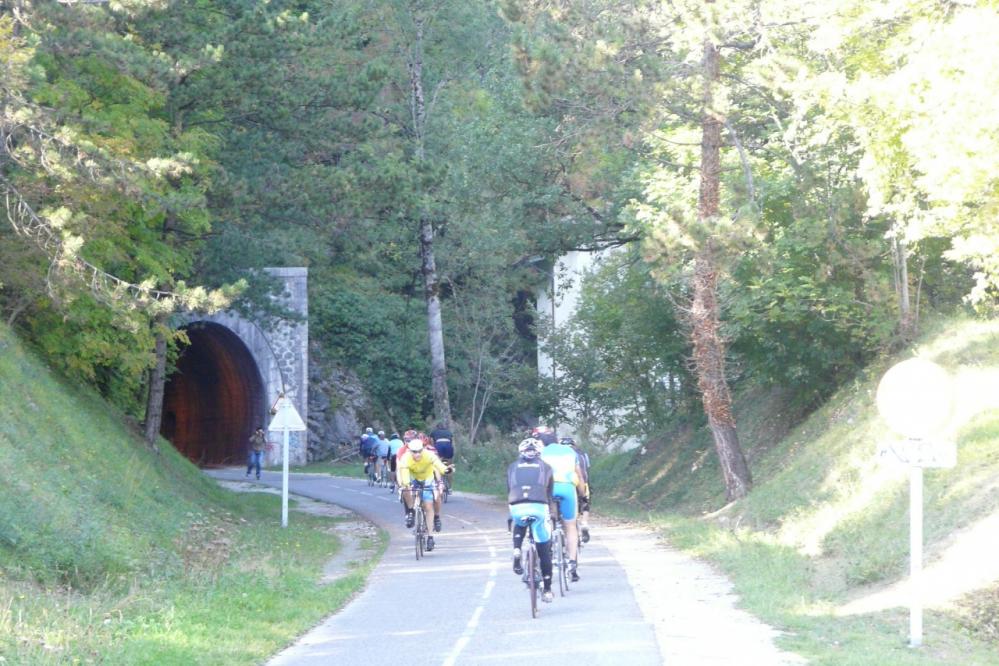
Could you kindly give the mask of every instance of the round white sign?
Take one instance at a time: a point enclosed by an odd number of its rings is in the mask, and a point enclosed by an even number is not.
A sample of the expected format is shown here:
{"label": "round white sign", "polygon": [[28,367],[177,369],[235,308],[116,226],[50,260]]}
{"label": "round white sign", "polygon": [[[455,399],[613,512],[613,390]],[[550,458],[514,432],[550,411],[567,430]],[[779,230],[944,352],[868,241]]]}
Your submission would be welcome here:
{"label": "round white sign", "polygon": [[915,358],[898,363],[887,371],[878,386],[876,399],[878,411],[892,430],[901,435],[915,439],[925,438],[943,426],[951,415],[953,396],[953,387],[951,379],[947,372],[937,364],[921,359]]}

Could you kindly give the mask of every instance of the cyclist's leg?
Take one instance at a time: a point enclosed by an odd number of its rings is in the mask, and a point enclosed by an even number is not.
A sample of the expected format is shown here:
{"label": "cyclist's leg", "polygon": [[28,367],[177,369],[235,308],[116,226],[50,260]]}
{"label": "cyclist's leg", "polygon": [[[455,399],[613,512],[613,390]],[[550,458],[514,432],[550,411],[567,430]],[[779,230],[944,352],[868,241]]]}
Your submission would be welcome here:
{"label": "cyclist's leg", "polygon": [[[435,523],[434,496],[436,492],[436,486],[432,481],[428,481],[421,492],[421,499],[426,517],[428,532]],[[427,543],[427,550],[433,550],[435,543],[433,536],[428,536]]]}
{"label": "cyclist's leg", "polygon": [[560,508],[563,520],[563,524],[567,543],[570,562],[576,562],[578,554],[578,539],[576,519],[577,515],[576,490],[574,485],[570,483],[559,482],[555,484],[554,494],[561,498]]}
{"label": "cyclist's leg", "polygon": [[543,586],[543,591],[546,595],[545,601],[550,600],[551,587],[553,574],[552,551],[549,511],[547,504],[535,503],[527,503],[532,507],[533,515],[539,518],[533,522],[531,526],[539,557]]}
{"label": "cyclist's leg", "polygon": [[[535,518],[535,524],[540,520],[547,520],[547,507],[537,503],[523,502],[508,505],[510,518],[513,523],[512,535],[513,541],[513,569],[515,574],[522,574],[521,557],[523,542],[526,536],[528,521],[529,516]],[[537,507],[541,507],[546,511],[542,512]],[[535,530],[535,538],[537,541],[537,534]]]}
{"label": "cyclist's leg", "polygon": [[428,527],[432,527],[435,522],[435,518],[439,515],[437,512],[437,504],[436,497],[438,492],[433,478],[425,482],[425,485],[421,492],[421,500],[426,514]]}
{"label": "cyclist's leg", "polygon": [[440,519],[442,515],[442,500],[443,498],[440,484],[440,480],[437,476],[435,471],[435,475],[433,481],[433,504],[436,521],[431,521],[436,531],[440,531]]}
{"label": "cyclist's leg", "polygon": [[406,516],[406,527],[412,527],[414,518],[414,498],[412,489],[408,488],[401,488],[400,494],[403,500],[404,512]]}

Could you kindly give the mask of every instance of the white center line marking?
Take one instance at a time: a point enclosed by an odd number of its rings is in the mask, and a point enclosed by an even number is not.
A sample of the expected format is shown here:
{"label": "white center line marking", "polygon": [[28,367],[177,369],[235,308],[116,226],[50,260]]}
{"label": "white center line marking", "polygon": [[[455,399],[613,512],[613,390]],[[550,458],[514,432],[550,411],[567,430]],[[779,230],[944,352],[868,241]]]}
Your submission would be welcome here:
{"label": "white center line marking", "polygon": [[[480,604],[474,611],[463,633],[457,640],[451,652],[443,662],[443,666],[454,666],[458,657],[470,641],[478,625],[484,610],[484,604]],[[456,516],[451,516],[456,520],[470,526],[483,537],[488,547],[490,562],[489,578],[486,582],[481,599],[484,603],[490,598],[492,591],[495,586],[495,579],[498,566],[496,559],[497,553],[495,546],[489,543],[489,535],[474,523]]]}

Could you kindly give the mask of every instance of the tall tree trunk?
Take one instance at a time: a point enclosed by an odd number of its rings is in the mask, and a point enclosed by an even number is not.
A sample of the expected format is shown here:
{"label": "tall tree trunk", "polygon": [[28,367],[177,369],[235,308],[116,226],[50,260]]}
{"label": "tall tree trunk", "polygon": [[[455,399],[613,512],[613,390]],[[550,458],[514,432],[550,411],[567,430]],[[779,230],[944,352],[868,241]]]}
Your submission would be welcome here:
{"label": "tall tree trunk", "polygon": [[[718,263],[714,241],[709,235],[695,257],[692,314],[692,341],[699,388],[719,459],[729,501],[746,496],[752,485],[751,475],[739,442],[725,370],[725,345],[720,333],[720,317],[717,299]],[[699,221],[706,226],[720,213],[720,152],[722,123],[713,108],[713,88],[719,78],[720,56],[714,44],[707,38],[704,47],[703,67],[705,75],[698,213]]]}
{"label": "tall tree trunk", "polygon": [[904,340],[912,339],[915,327],[915,319],[912,312],[907,264],[908,256],[907,248],[904,241],[896,233],[892,237],[892,250],[895,284],[899,305],[899,320],[900,332]]}
{"label": "tall tree trunk", "polygon": [[[431,357],[432,384],[435,418],[450,429],[451,415],[447,383],[439,284],[434,251],[434,225],[429,216],[424,214],[420,217],[419,234],[422,273],[424,281],[428,323],[428,334]],[[411,87],[411,105],[416,147],[415,153],[418,163],[425,159],[424,142],[426,126],[426,101],[423,83],[423,68],[422,49],[424,32],[422,18],[417,15],[414,19],[415,27],[415,40],[408,65]]]}
{"label": "tall tree trunk", "polygon": [[431,356],[432,384],[435,414],[437,420],[450,428],[451,416],[447,383],[439,284],[433,249],[433,225],[429,220],[423,219],[420,226],[420,234],[422,269],[424,280],[428,322],[428,333]]}
{"label": "tall tree trunk", "polygon": [[150,376],[145,423],[145,441],[152,450],[159,453],[157,441],[162,423],[163,403],[165,390],[167,346],[165,333],[162,329],[163,324],[157,321],[152,325],[156,328],[155,347],[155,364]]}

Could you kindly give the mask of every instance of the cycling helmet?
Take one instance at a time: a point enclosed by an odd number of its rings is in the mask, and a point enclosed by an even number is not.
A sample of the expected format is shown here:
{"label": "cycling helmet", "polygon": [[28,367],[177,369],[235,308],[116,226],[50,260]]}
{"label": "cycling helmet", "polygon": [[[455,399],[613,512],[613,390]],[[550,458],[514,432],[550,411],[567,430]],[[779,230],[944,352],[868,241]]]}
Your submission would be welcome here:
{"label": "cycling helmet", "polygon": [[575,446],[576,444],[575,440],[571,437],[564,437],[560,439],[559,443],[563,445]]}
{"label": "cycling helmet", "polygon": [[404,442],[408,442],[417,436],[416,430],[408,430],[404,433],[403,438]]}
{"label": "cycling helmet", "polygon": [[385,431],[381,430],[378,432],[379,437],[384,437],[385,435]]}
{"label": "cycling helmet", "polygon": [[390,439],[399,439],[399,434],[395,432],[394,432],[390,435]]}
{"label": "cycling helmet", "polygon": [[415,437],[407,444],[407,448],[413,453],[422,452],[424,448],[424,445],[421,439],[417,437]]}
{"label": "cycling helmet", "polygon": [[530,437],[521,441],[518,446],[518,451],[521,456],[527,459],[531,459],[535,458],[539,455],[543,445],[541,441],[535,438]]}
{"label": "cycling helmet", "polygon": [[373,434],[373,430],[370,426],[365,429],[365,433],[368,434]]}

